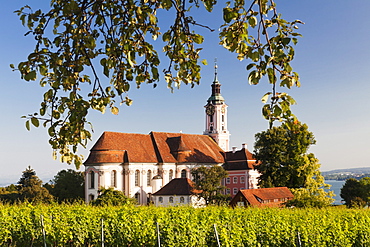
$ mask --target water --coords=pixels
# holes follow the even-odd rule
[[[335,200],[333,204],[336,205],[341,205],[344,204],[340,201],[342,201],[342,198],[340,196],[340,191],[343,186],[345,182],[346,181],[329,180],[325,180],[325,183],[331,185],[331,186],[330,190],[334,192],[335,196],[333,197]]]

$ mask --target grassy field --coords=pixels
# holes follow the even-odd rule
[[[327,209],[271,209],[212,207],[197,209],[186,207],[159,208],[142,206],[138,207],[131,206],[123,207],[95,207],[83,205],[40,205],[23,204],[15,206],[0,205],[0,246],[56,246],[102,246],[102,240],[105,246],[158,246],[158,227],[161,246],[217,246],[216,232],[217,232],[221,246],[354,246],[370,246],[370,210],[351,210],[340,207],[331,207]]]

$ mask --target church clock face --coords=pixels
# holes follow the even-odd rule
[[[215,107],[212,105],[208,105],[206,108],[206,114],[210,116],[214,114],[215,110]]]

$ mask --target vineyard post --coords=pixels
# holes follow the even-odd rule
[[[102,217],[101,220],[101,246],[104,247],[104,221]]]
[[[221,246],[220,243],[218,234],[216,226],[216,224],[214,224],[214,230],[217,242],[218,246],[219,247]]]
[[[43,215],[40,215],[42,230],[43,239],[44,243],[44,247],[47,247],[46,242],[46,235],[44,227]]]
[[[157,237],[158,247],[161,247],[160,236],[159,225],[157,221],[156,223],[157,233]]]
[[[300,233],[301,232],[297,231],[297,246],[300,247],[301,247],[301,242]]]

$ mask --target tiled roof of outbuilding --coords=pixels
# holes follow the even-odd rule
[[[294,197],[290,190],[286,187],[274,187],[272,188],[266,188],[252,189],[240,190],[235,196],[232,200],[230,204],[234,205],[239,201],[241,196],[245,198],[251,206],[279,206],[283,201],[284,200],[279,200],[276,202],[273,200],[278,199],[291,199]],[[271,201],[267,203],[263,203],[263,201]]]
[[[155,195],[153,196],[166,195],[188,195],[199,194],[201,191],[194,189],[194,184],[190,179],[186,178],[174,178],[167,184],[158,191],[152,195]]]

